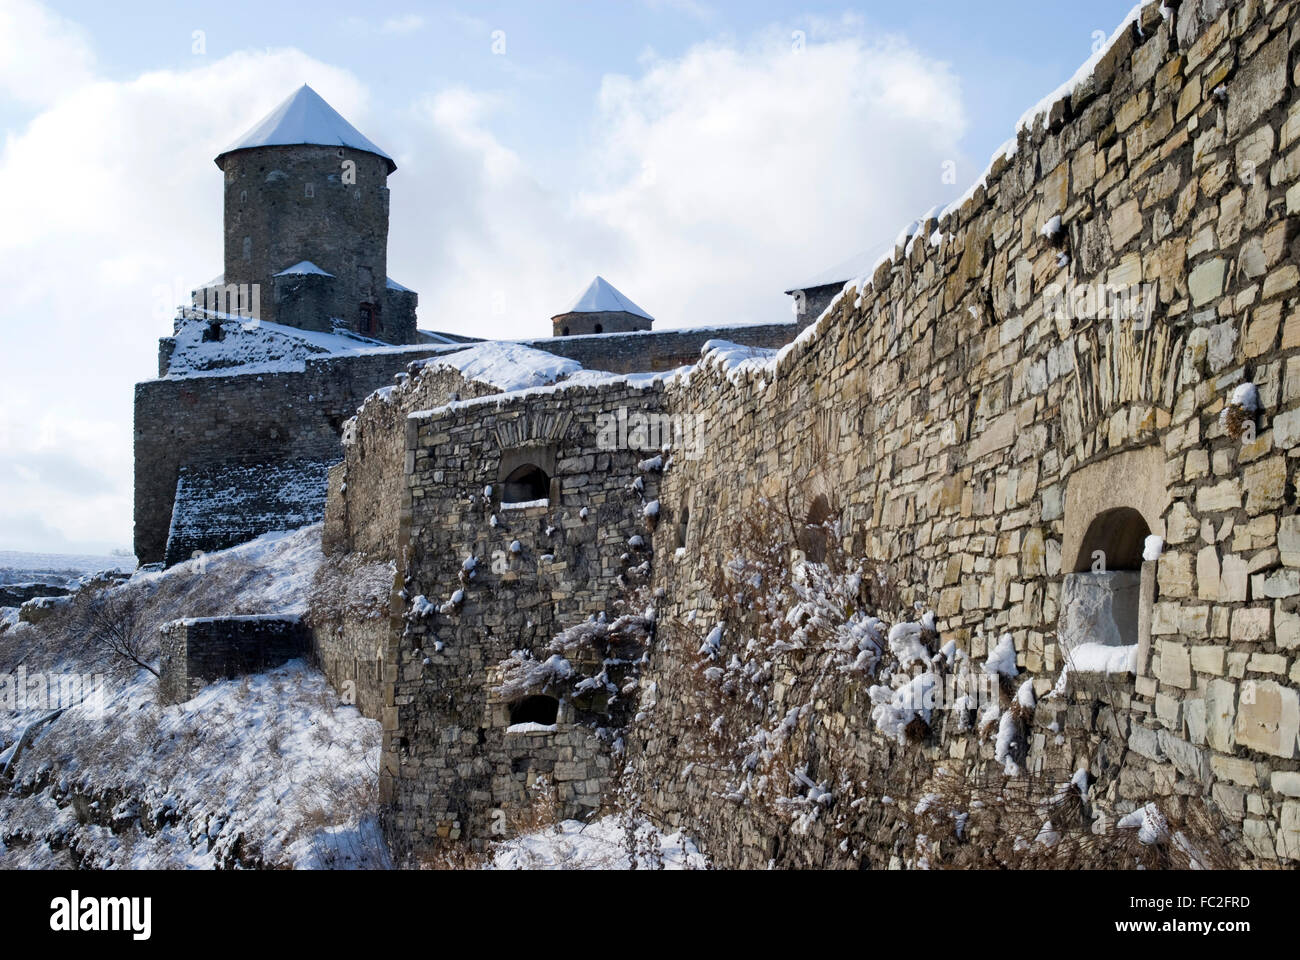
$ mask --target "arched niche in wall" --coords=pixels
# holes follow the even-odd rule
[[[688,539],[690,519],[690,513],[689,504],[684,496],[679,509],[677,516],[675,549],[685,549]]]
[[[1144,543],[1150,534],[1164,535],[1164,516],[1169,500],[1165,479],[1165,454],[1159,445],[1119,453],[1073,472],[1067,482],[1064,499],[1062,565],[1064,572],[1061,592],[1058,636],[1063,654],[1069,662],[1073,650],[1085,643],[1109,646],[1136,646],[1136,669],[1140,677],[1145,671],[1150,641],[1150,627],[1155,591],[1155,563],[1143,561]]]
[[[542,500],[555,500],[555,478],[556,451],[552,445],[530,444],[503,450],[498,475],[499,494],[501,504],[533,503]]]

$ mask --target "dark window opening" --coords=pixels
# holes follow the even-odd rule
[[[603,333],[603,325],[599,323],[595,324],[594,332],[598,334]]]
[[[536,723],[544,725],[551,725],[557,722],[559,702],[556,698],[544,695],[532,695],[511,705],[510,710],[510,725],[526,723]]]
[[[562,330],[562,335],[567,337],[570,333],[570,328],[566,326]]]
[[[685,548],[687,542],[687,538],[690,514],[687,506],[683,505],[681,509],[677,530],[677,548]]]
[[[1073,567],[1073,572],[1091,572],[1099,562],[1103,571],[1141,570],[1145,540],[1151,531],[1141,514],[1133,508],[1119,507],[1099,513],[1089,525]]]
[[[541,469],[534,464],[524,464],[514,470],[504,481],[501,499],[501,503],[525,503],[549,498],[550,477]]]
[[[377,312],[372,304],[363,303],[360,307],[360,322],[359,326],[361,334],[370,335],[378,334],[378,319]]]

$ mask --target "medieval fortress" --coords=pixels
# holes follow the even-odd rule
[[[381,788],[393,835],[410,849],[488,838],[544,777],[568,814],[594,810],[620,789],[662,826],[685,825],[721,865],[896,865],[930,853],[899,843],[894,798],[923,797],[939,778],[1021,776],[1075,785],[1100,819],[1208,804],[1249,858],[1300,861],[1300,522],[1295,495],[1300,439],[1300,4],[1278,0],[1187,0],[1141,4],[1073,82],[1032,110],[964,199],[906,229],[893,252],[863,276],[825,277],[794,292],[807,311],[793,323],[655,331],[646,312],[600,278],[534,342],[475,341],[416,329],[416,296],[385,272],[391,159],[305,87],[218,159],[225,190],[225,275],[199,291],[161,347],[159,377],[136,386],[136,551],[142,562],[176,563],[263,533],[321,521],[331,582],[380,584],[372,592],[324,589],[302,637],[256,619],[177,627],[164,640],[168,696],[184,700],[225,653],[304,647],[384,730]],[[737,558],[747,530],[775,515],[792,531],[771,556],[794,555],[798,595],[810,606],[823,579],[856,563],[855,646],[813,646],[807,615],[763,619],[765,581]],[[916,697],[964,671],[1001,683],[1003,702],[942,711]],[[755,729],[728,733],[746,709]],[[782,645],[756,649],[778,627]]]

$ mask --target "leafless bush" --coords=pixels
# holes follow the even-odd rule
[[[156,643],[149,640],[153,632],[148,629],[148,621],[140,595],[133,590],[121,588],[111,588],[84,595],[82,600],[85,605],[87,636],[91,643],[118,661],[144,669],[158,678],[159,672],[150,661],[156,658],[158,651]]]

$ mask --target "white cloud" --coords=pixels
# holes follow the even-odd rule
[[[340,21],[343,27],[349,34],[368,33],[399,36],[414,33],[423,29],[427,22],[424,17],[418,14],[406,14],[386,18],[377,22],[373,19],[353,16]]]
[[[887,244],[904,221],[961,189],[941,184],[942,161],[961,159],[956,147],[965,124],[958,83],[949,70],[900,41],[869,40],[842,22],[796,55],[787,28],[775,29],[749,44],[704,43],[676,59],[647,59],[636,76],[608,76],[592,102],[556,106],[592,115],[587,141],[570,145],[574,184],[540,182],[524,154],[502,140],[514,103],[482,91],[456,87],[415,95],[401,122],[377,125],[367,110],[366,90],[354,76],[291,49],[237,53],[189,70],[156,71],[122,82],[86,78],[63,89],[26,128],[9,136],[0,155],[0,223],[22,227],[0,231],[0,326],[7,343],[0,355],[0,548],[39,549],[49,527],[71,546],[130,543],[132,384],[155,373],[157,338],[171,332],[166,308],[221,269],[221,185],[212,158],[301,83],[308,82],[356,126],[398,158],[399,170],[392,179],[389,273],[421,294],[421,327],[501,337],[545,336],[550,318],[600,272],[668,327],[788,317],[783,286],[865,248]],[[41,88],[26,67],[0,74],[4,89]],[[76,29],[51,18],[58,41],[79,50]],[[5,15],[30,8],[3,0]]]
[[[390,264],[421,292],[421,326],[507,336],[546,335],[548,319],[600,272],[667,326],[779,319],[789,316],[785,287],[865,249],[884,248],[906,222],[961,189],[942,182],[945,161],[963,161],[957,145],[966,125],[958,81],[948,68],[897,39],[868,40],[844,24],[817,24],[812,33],[831,37],[793,52],[789,30],[774,28],[751,45],[703,44],[677,59],[649,61],[639,76],[608,76],[600,90],[587,143],[573,145],[581,188],[568,192],[535,183],[526,162],[492,133],[492,112],[509,106],[472,91],[452,90],[429,99],[418,117],[422,148],[394,179]]]
[[[157,338],[171,333],[170,313],[157,308],[181,302],[190,286],[221,272],[221,179],[212,157],[304,81],[364,126],[365,91],[351,75],[292,50],[236,54],[192,70],[150,72],[128,82],[90,81],[68,92],[5,142],[0,162],[0,286],[0,326],[6,342],[0,354],[0,549],[40,549],[35,527],[24,519],[34,512],[65,539],[61,546],[130,545],[132,524],[132,383],[155,375]]]
[[[415,32],[423,28],[426,22],[424,18],[417,14],[408,14],[406,15],[387,18],[380,25],[380,32],[384,33],[401,35]]]
[[[0,95],[28,104],[46,104],[90,80],[94,58],[84,30],[33,0],[0,0]]]

